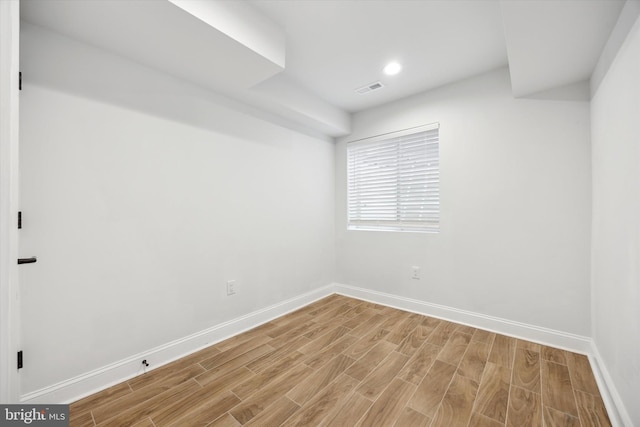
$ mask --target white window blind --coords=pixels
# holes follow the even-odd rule
[[[402,231],[435,232],[439,230],[440,211],[439,176],[439,124],[433,124],[372,138],[347,143],[348,229],[356,229]]]

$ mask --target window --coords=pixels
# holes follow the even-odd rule
[[[439,124],[434,124],[347,143],[348,230],[378,230],[395,231],[438,232],[440,215],[439,202]]]

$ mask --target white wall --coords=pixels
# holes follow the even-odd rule
[[[593,175],[592,284],[593,340],[614,395],[622,404],[622,417],[627,425],[640,425],[640,407],[637,400],[640,392],[640,121],[640,18],[634,25],[592,98],[591,107]]]
[[[513,99],[507,70],[503,69],[354,115],[352,135],[341,140],[336,146],[336,172],[337,282],[560,331],[585,336],[590,335],[589,266],[590,220],[590,184],[589,103],[585,102]],[[440,234],[346,231],[345,142],[431,122],[440,122],[441,190],[441,229]],[[411,280],[411,266],[421,266],[422,280]]]
[[[25,83],[21,96],[21,208],[24,213],[24,229],[20,233],[20,253],[38,255],[38,262],[21,269],[23,336],[26,366],[22,373],[22,393],[32,392],[330,283],[334,277],[334,144],[263,121],[225,106],[225,99],[110,54],[24,24],[21,56]],[[224,281],[237,279],[237,295],[227,298]]]

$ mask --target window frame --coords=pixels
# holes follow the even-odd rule
[[[347,231],[382,231],[428,233],[440,233],[440,140],[439,123],[434,123],[347,142],[346,147],[346,188]]]

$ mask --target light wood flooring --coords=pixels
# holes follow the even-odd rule
[[[445,321],[338,295],[332,295],[285,316],[74,403],[71,407],[71,426],[134,426],[138,427],[183,426],[377,426],[477,426],[481,427],[522,426],[609,426],[609,421],[587,357],[577,354]]]

